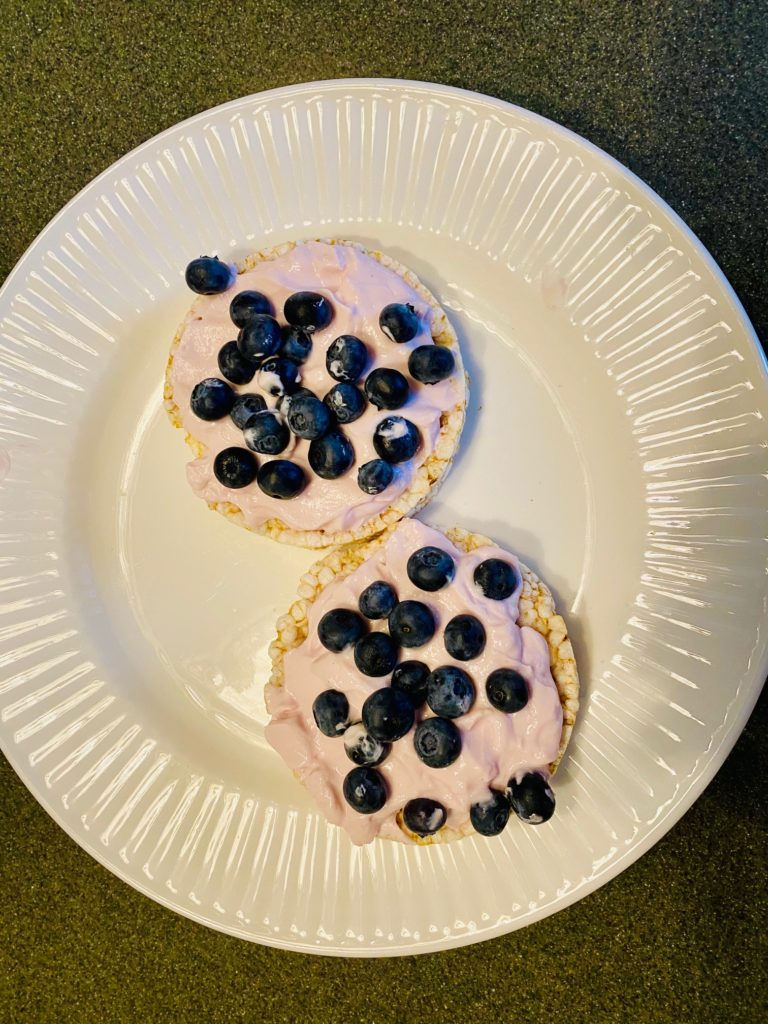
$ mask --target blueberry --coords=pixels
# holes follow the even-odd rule
[[[260,292],[253,290],[244,290],[235,295],[230,304],[230,318],[237,327],[242,329],[255,315],[260,314],[273,315],[274,311],[270,300]]]
[[[276,408],[284,414],[282,415],[287,415],[291,404],[298,396],[316,397],[313,391],[305,387],[298,387],[289,394],[285,394],[278,397],[276,404]]]
[[[281,414],[273,410],[265,409],[252,417],[243,432],[245,443],[251,450],[265,455],[276,455],[284,451],[290,440],[290,433],[284,419]]]
[[[195,385],[191,395],[190,405],[194,414],[203,420],[212,421],[220,419],[227,415],[232,409],[236,396],[229,384],[218,378],[207,378]]]
[[[284,307],[285,318],[291,326],[299,327],[310,333],[325,327],[330,323],[333,317],[333,310],[329,301],[323,296],[315,292],[303,291],[292,294],[286,301]]]
[[[343,734],[347,727],[349,718],[349,705],[347,697],[341,692],[332,688],[319,694],[313,702],[312,709],[315,722],[318,728],[325,736],[334,738]]]
[[[281,397],[295,390],[299,376],[299,370],[295,363],[281,357],[270,357],[263,362],[259,370],[257,379],[259,387],[268,394],[274,397]]]
[[[338,422],[342,424],[350,423],[358,419],[365,410],[367,402],[363,392],[350,383],[338,383],[325,396],[323,400],[335,416]]]
[[[373,737],[383,742],[392,742],[404,736],[414,724],[414,710],[413,705],[406,695],[387,686],[372,693],[363,704],[362,719],[366,728]]]
[[[364,589],[359,598],[359,606],[361,613],[370,619],[380,619],[387,618],[397,603],[397,594],[391,585],[384,581],[379,580],[372,583]]]
[[[418,601],[407,600],[399,603],[389,615],[388,622],[390,634],[400,646],[409,648],[422,646],[430,641],[434,634],[436,626],[433,614],[426,605]]]
[[[421,383],[431,385],[447,379],[453,372],[455,368],[455,359],[449,347],[432,344],[417,347],[411,352],[408,362],[408,368],[412,377]]]
[[[486,681],[486,692],[488,699],[492,706],[503,712],[514,713],[525,707],[528,701],[528,690],[526,680],[518,671],[510,668],[499,668],[490,673]]]
[[[450,719],[459,717],[469,711],[475,701],[475,689],[471,678],[464,670],[456,666],[449,665],[438,668],[431,672],[428,681],[427,703],[435,714]]]
[[[429,767],[434,768],[441,768],[449,766],[458,758],[462,745],[460,732],[453,722],[445,718],[426,718],[417,728],[414,735],[414,748],[421,761]]]
[[[379,368],[372,371],[368,376],[365,382],[365,392],[370,402],[378,408],[392,410],[401,408],[408,400],[410,388],[407,381],[403,374],[394,369],[386,368]]]
[[[410,342],[420,330],[420,318],[411,304],[393,303],[384,307],[379,318],[379,324],[384,334],[391,340],[398,343]]]
[[[421,442],[420,434],[416,426],[411,422],[403,417],[397,416],[388,416],[379,423],[375,429],[373,439],[374,447],[377,453],[381,458],[390,463],[400,463],[411,459],[419,449]]]
[[[289,326],[282,328],[282,342],[279,350],[279,354],[297,364],[303,364],[310,355],[312,348],[312,340],[309,334],[300,328]]]
[[[543,775],[537,772],[530,772],[523,775],[521,779],[513,777],[509,780],[507,794],[512,808],[521,820],[530,824],[540,824],[549,820],[553,815],[555,808],[555,797],[547,781]]]
[[[273,355],[278,351],[281,341],[281,334],[279,325],[274,318],[266,314],[255,314],[240,331],[237,338],[237,345],[242,355],[247,359],[255,363],[259,363],[266,358]]]
[[[357,337],[350,335],[343,335],[336,338],[328,348],[326,355],[326,367],[331,377],[340,382],[355,383],[361,375],[366,365],[368,358],[368,353],[364,343]]]
[[[343,784],[343,793],[346,801],[355,810],[363,814],[369,814],[374,813],[382,808],[386,802],[387,792],[384,780],[380,773],[370,767],[358,767],[351,770],[345,778]]]
[[[187,286],[196,293],[207,295],[216,294],[226,291],[234,282],[238,274],[233,266],[222,261],[217,257],[210,257],[204,256],[193,260],[186,266],[185,277]]]
[[[230,413],[231,418],[237,427],[244,430],[258,413],[266,409],[266,402],[262,395],[254,393],[246,393],[236,397]]]
[[[485,647],[486,639],[485,629],[479,619],[469,614],[461,614],[452,618],[444,628],[444,642],[446,650],[450,656],[459,661],[468,661],[478,657]]]
[[[213,470],[218,482],[229,488],[242,488],[252,483],[256,477],[258,465],[257,461],[251,452],[241,447],[229,447],[218,453],[214,459]]]
[[[453,560],[447,552],[435,546],[426,546],[414,552],[407,561],[407,575],[413,584],[423,590],[434,593],[452,581],[455,575],[455,565]]]
[[[397,663],[398,655],[398,646],[386,632],[372,632],[360,638],[355,645],[354,652],[355,665],[361,673],[373,677],[380,677],[390,674]]]
[[[427,683],[430,671],[427,665],[415,660],[401,662],[396,667],[392,675],[391,687],[404,693],[411,699],[415,707],[420,707],[425,702],[427,693]]]
[[[295,497],[304,490],[307,482],[304,470],[297,464],[285,459],[276,459],[264,463],[258,471],[257,480],[258,485],[262,491],[271,497],[279,499],[290,499]]]
[[[245,384],[251,381],[256,371],[256,365],[243,357],[238,348],[237,342],[233,340],[225,344],[219,351],[217,359],[220,373],[229,381],[235,384]]]
[[[484,561],[475,568],[473,576],[474,581],[485,597],[495,600],[503,600],[511,596],[519,584],[519,577],[514,567],[509,563],[497,558],[492,558]]]
[[[367,625],[364,619],[356,612],[350,609],[338,608],[325,613],[318,624],[318,635],[321,642],[327,649],[335,653],[339,653],[349,646],[355,644],[360,637],[367,631]]]
[[[392,481],[394,474],[394,470],[390,464],[381,459],[374,459],[361,466],[358,472],[358,486],[367,494],[375,495],[386,489]]]
[[[446,808],[437,801],[427,798],[415,798],[406,803],[403,809],[403,822],[409,830],[419,836],[424,837],[436,833],[445,823],[447,816]]]
[[[312,470],[320,477],[326,479],[334,479],[344,474],[352,465],[354,461],[354,450],[350,441],[341,431],[331,431],[322,438],[314,440],[310,444],[308,458]]]
[[[475,830],[479,833],[486,836],[494,836],[500,834],[506,826],[510,815],[510,803],[505,793],[491,789],[489,799],[470,805],[470,821]]]
[[[312,440],[325,436],[332,424],[332,414],[326,405],[319,399],[313,395],[302,395],[292,400],[289,404],[287,415],[288,426],[295,435],[306,440]]]
[[[362,766],[375,766],[381,763],[391,751],[391,746],[376,739],[368,733],[363,723],[359,722],[349,726],[344,734],[344,746],[348,757],[356,764]]]

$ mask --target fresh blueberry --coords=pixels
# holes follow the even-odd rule
[[[384,581],[379,580],[372,583],[364,589],[359,598],[359,606],[361,613],[370,619],[380,619],[387,618],[397,603],[397,594],[391,585]]]
[[[236,396],[229,384],[218,378],[207,378],[195,385],[191,395],[190,405],[194,414],[203,420],[212,421],[220,419],[229,414],[235,401]]]
[[[458,758],[462,745],[460,732],[453,722],[445,718],[428,718],[421,722],[415,731],[414,738],[414,748],[421,761],[431,768],[441,768],[449,766]]]
[[[485,629],[479,619],[469,614],[461,614],[452,618],[444,628],[444,642],[446,650],[450,656],[459,661],[468,661],[478,657],[485,647],[486,639]]]
[[[238,347],[237,342],[233,340],[226,343],[218,352],[218,365],[222,376],[232,383],[241,385],[249,383],[253,378],[257,369],[256,365],[242,356]]]
[[[427,694],[427,683],[430,671],[428,665],[415,660],[400,662],[393,671],[391,683],[392,688],[405,693],[411,700],[415,707],[420,707],[425,702]]]
[[[455,575],[455,565],[453,560],[447,552],[435,546],[426,546],[414,552],[408,559],[406,568],[408,577],[413,584],[423,590],[430,592],[435,592],[450,583]]]
[[[485,836],[494,836],[500,834],[506,826],[510,815],[510,803],[505,793],[491,789],[489,799],[470,805],[470,820],[472,825],[477,832]]]
[[[450,719],[459,717],[469,711],[475,701],[475,689],[471,678],[464,670],[456,666],[449,665],[438,668],[431,672],[428,681],[427,703],[435,714]]]
[[[380,677],[390,674],[397,663],[398,653],[398,647],[391,637],[385,632],[372,632],[360,638],[357,642],[354,649],[354,658],[356,666],[362,674],[373,677]]]
[[[475,568],[473,576],[475,584],[479,587],[485,597],[495,600],[503,600],[511,596],[519,584],[519,577],[514,567],[509,563],[497,558],[492,558],[484,561]]]
[[[323,400],[335,416],[338,422],[342,424],[350,423],[358,419],[364,412],[367,404],[364,394],[351,383],[338,383],[325,396]]]
[[[362,710],[362,719],[366,728],[373,737],[383,742],[393,742],[406,734],[414,724],[414,706],[405,694],[386,686],[374,692],[365,700]]]
[[[381,459],[374,459],[361,466],[358,472],[358,486],[367,494],[375,495],[386,489],[392,481],[394,474],[394,470],[390,464]]]
[[[230,413],[232,419],[236,426],[242,430],[247,427],[256,414],[266,409],[266,402],[262,395],[254,393],[246,393],[236,397]]]
[[[442,828],[445,823],[447,816],[446,808],[437,801],[427,798],[415,798],[407,802],[403,809],[403,822],[409,830],[419,836],[423,837],[434,834]]]
[[[426,605],[418,601],[407,600],[399,603],[389,615],[388,622],[390,634],[400,646],[410,648],[422,646],[431,640],[434,634],[436,626],[433,614]]]
[[[313,395],[309,396],[303,395],[292,400],[289,404],[287,415],[287,423],[292,432],[299,437],[308,440],[314,440],[325,435],[332,425],[332,414],[326,405],[318,398]]]
[[[377,453],[381,458],[390,463],[400,463],[411,459],[419,449],[421,442],[419,430],[412,422],[400,416],[388,416],[379,423],[375,429],[373,439],[374,447]]]
[[[340,431],[331,431],[322,438],[314,440],[310,443],[308,457],[311,468],[320,477],[326,479],[335,479],[347,472],[354,462],[354,449],[348,438]]]
[[[245,443],[251,450],[264,455],[276,455],[284,451],[290,440],[290,433],[284,419],[281,414],[273,410],[265,409],[252,417],[243,432]]]
[[[492,706],[503,712],[514,713],[525,707],[528,701],[528,690],[525,678],[516,670],[509,668],[500,668],[491,672],[486,681],[486,691],[487,697]]]
[[[282,329],[283,340],[279,350],[280,355],[297,364],[303,364],[310,355],[312,348],[312,340],[308,332],[296,327],[287,326]]]
[[[530,772],[523,775],[520,779],[513,777],[509,780],[507,794],[512,808],[521,820],[530,824],[540,824],[549,820],[553,815],[555,808],[555,797],[545,777],[537,772]]]
[[[276,408],[287,416],[291,404],[298,396],[316,397],[313,391],[305,387],[299,387],[290,393],[282,395],[277,399]]]
[[[410,342],[420,330],[420,318],[411,304],[393,303],[384,307],[380,315],[379,324],[384,334],[391,340],[398,343]]]
[[[358,639],[366,633],[367,625],[364,619],[356,612],[350,609],[338,608],[327,612],[322,617],[318,625],[318,635],[321,642],[326,648],[334,653],[339,653],[347,647],[356,643]]]
[[[346,730],[349,719],[349,705],[347,697],[341,692],[332,688],[321,693],[315,698],[312,707],[315,722],[319,730],[326,736],[333,738],[342,735]]]
[[[368,353],[364,343],[357,337],[350,335],[343,335],[336,338],[328,348],[326,355],[326,367],[331,377],[340,382],[355,383],[363,372],[368,359]]]
[[[370,402],[379,409],[393,410],[401,408],[408,400],[410,388],[407,381],[403,374],[392,368],[377,368],[368,375],[365,382],[365,392]]]
[[[276,353],[280,347],[281,339],[280,327],[277,321],[267,314],[255,314],[240,331],[237,338],[237,345],[242,355],[247,359],[257,364]]]
[[[455,359],[449,347],[432,344],[417,347],[411,352],[408,362],[408,368],[411,375],[414,379],[424,384],[432,385],[447,379],[453,372],[455,368]]]
[[[258,372],[257,383],[262,390],[273,397],[281,397],[295,390],[299,376],[298,367],[292,361],[279,357],[271,357],[263,362]]]
[[[391,749],[390,745],[375,739],[366,729],[362,722],[358,722],[349,726],[344,734],[344,746],[348,757],[357,765],[373,767],[381,763],[387,756]]]
[[[241,447],[229,447],[218,453],[214,459],[213,470],[218,481],[227,488],[242,488],[252,483],[257,475],[258,464],[256,459],[250,451]]]
[[[223,292],[232,286],[237,276],[237,271],[233,266],[222,261],[217,257],[210,257],[204,256],[193,260],[186,266],[185,277],[187,286],[193,291],[199,294],[209,295]]]
[[[333,317],[333,310],[329,301],[322,295],[308,291],[293,293],[286,301],[284,307],[285,318],[291,326],[299,327],[310,333],[325,327],[330,323]]]
[[[386,802],[387,796],[386,784],[380,773],[373,768],[365,766],[352,769],[345,778],[343,784],[343,793],[346,801],[355,810],[363,814],[369,814],[374,813],[382,808]]]
[[[273,315],[274,311],[270,300],[260,292],[253,290],[245,290],[235,295],[230,304],[230,318],[237,327],[242,329],[253,317],[259,314]]]
[[[304,470],[297,464],[285,459],[276,459],[264,463],[258,471],[257,482],[261,490],[269,496],[278,499],[290,499],[295,497],[304,490],[307,482]]]

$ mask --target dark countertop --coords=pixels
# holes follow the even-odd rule
[[[496,95],[552,118],[591,139],[640,175],[674,207],[709,248],[733,284],[762,338],[768,335],[766,168],[768,164],[768,13],[759,0],[606,2],[369,3],[353,0],[324,5],[286,0],[233,5],[165,2],[38,2],[1,7],[0,277],[4,277],[42,227],[75,192],[128,149],[186,116],[234,97],[289,83],[335,77],[387,76],[438,81]],[[531,927],[492,942],[432,956],[373,962],[315,958],[254,946],[208,931],[154,904],[111,876],[56,827],[0,758],[0,1021],[62,1022],[193,1021],[376,1021],[490,1019],[526,1021],[758,1022],[768,1000],[765,941],[768,699],[764,696],[725,767],[684,819],[641,860],[589,898]]]

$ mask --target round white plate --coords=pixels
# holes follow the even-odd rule
[[[650,190],[595,147],[554,124],[499,101],[439,86],[389,81],[340,81],[299,86],[242,99],[194,117],[131,152],[83,190],[40,235],[9,278],[0,298],[0,422],[3,438],[0,736],[3,750],[36,798],[74,839],[117,875],[156,900],[214,928],[268,944],[326,953],[381,955],[436,950],[500,934],[545,916],[592,891],[642,854],[681,816],[712,777],[746,721],[766,672],[766,372],[752,330],[726,281],[696,239]],[[424,849],[379,841],[359,850],[323,819],[263,738],[267,643],[313,555],[238,531],[195,499],[185,483],[186,446],[161,411],[161,384],[168,346],[191,297],[182,280],[188,259],[212,251],[235,257],[288,239],[337,235],[380,245],[414,269],[443,302],[460,336],[474,386],[470,416],[453,472],[425,519],[480,530],[519,553],[551,583],[573,631],[583,684],[583,712],[557,779],[558,814],[546,829],[512,823],[503,836]]]

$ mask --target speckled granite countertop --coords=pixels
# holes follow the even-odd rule
[[[439,81],[499,96],[558,120],[603,147],[650,183],[684,218],[714,254],[743,301],[761,337],[768,335],[766,171],[768,164],[768,13],[760,2],[516,2],[372,3],[344,0],[332,6],[288,0],[233,5],[189,2],[49,2],[1,5],[0,278],[66,200],[125,151],[184,117],[233,97],[293,82],[339,77],[386,76]],[[728,762],[691,811],[650,853],[597,893],[543,922],[490,943],[427,957],[371,962],[314,958],[257,947],[208,931],[157,906],[110,875],[66,837],[35,803],[4,761],[0,764],[0,1022],[269,1021],[387,1022],[413,1020],[577,1021],[758,1023],[766,1008],[766,807],[768,700],[764,696]]]

